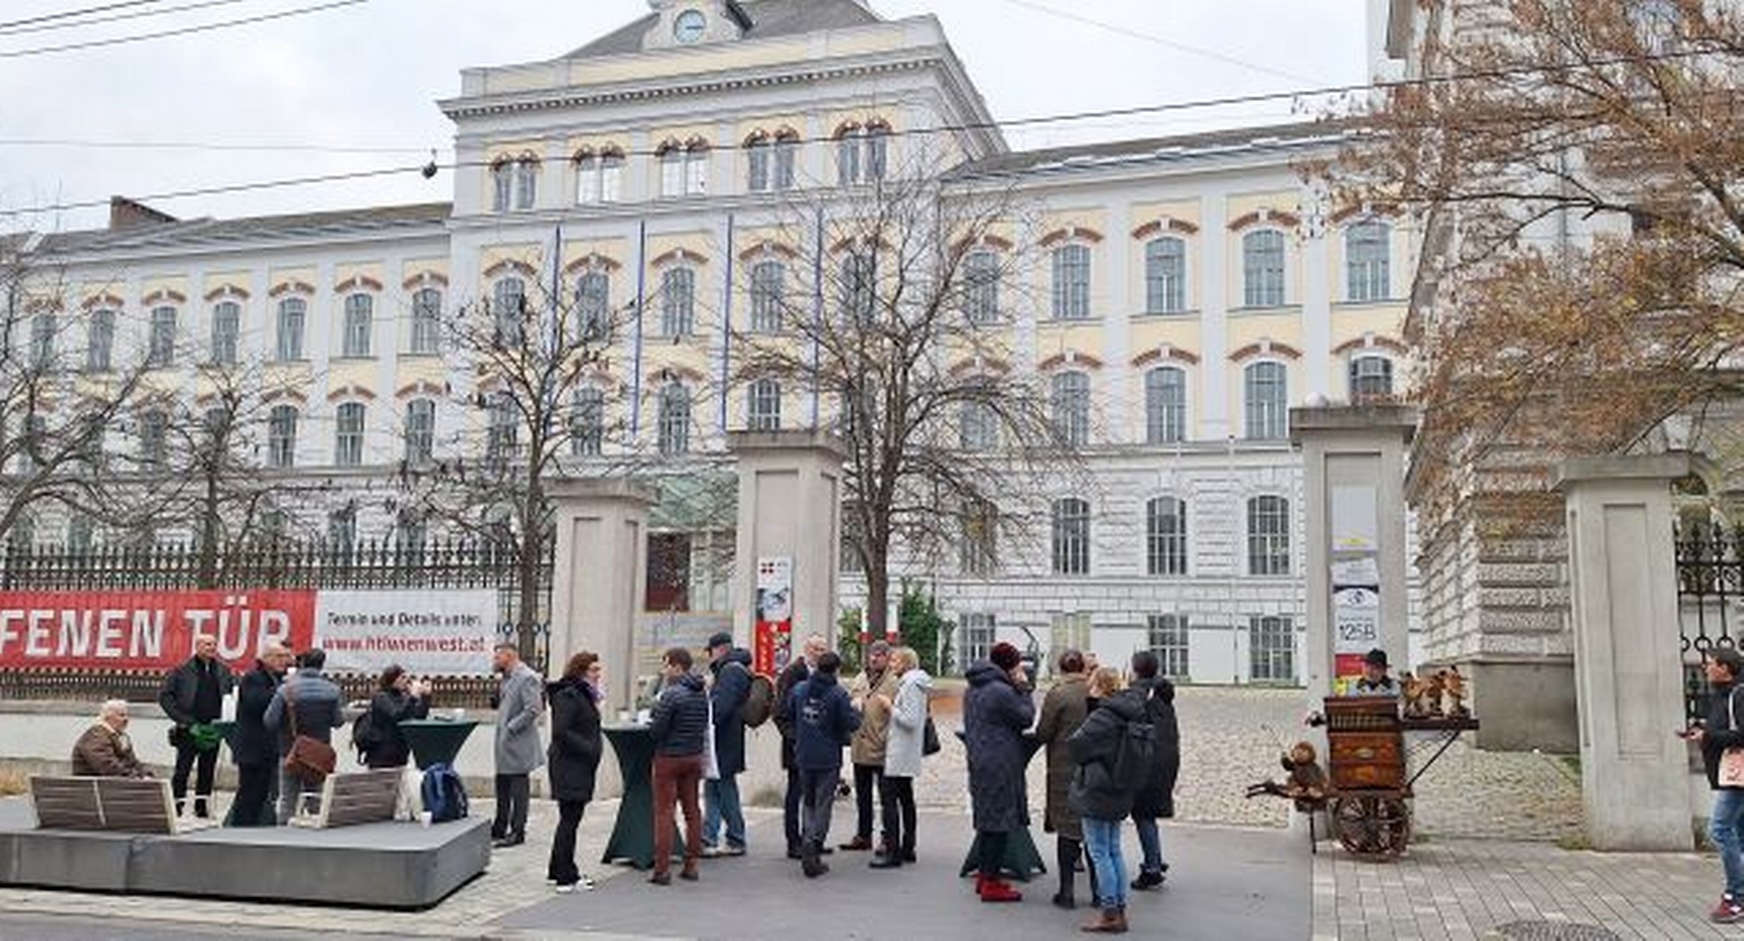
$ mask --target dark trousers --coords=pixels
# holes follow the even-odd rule
[[[1058,871],[1059,885],[1058,894],[1064,897],[1073,897],[1075,893],[1075,877],[1078,864],[1081,860],[1090,860],[1091,864],[1086,867],[1090,889],[1090,899],[1093,903],[1098,900],[1099,883],[1093,862],[1083,840],[1074,840],[1063,836],[1056,839],[1056,867]]]
[[[496,809],[491,833],[493,838],[524,839],[529,810],[530,790],[530,778],[528,774],[497,774],[495,778],[495,793]]]
[[[820,770],[805,770],[801,772],[802,788],[804,851],[814,856],[820,853],[827,842],[836,790],[840,772],[839,767]]]
[[[882,768],[876,765],[866,765],[855,763],[854,768],[854,789],[857,805],[856,838],[870,842],[874,823],[874,788],[881,790]]]
[[[266,819],[276,769],[274,764],[263,764],[238,765],[238,787],[231,815],[231,825],[238,827],[254,827],[270,825]]]
[[[886,853],[912,853],[915,846],[915,831],[917,815],[912,778],[880,776],[881,812],[884,844]]]
[[[784,827],[787,849],[790,854],[798,852],[802,845],[801,816],[800,812],[803,793],[801,775],[797,768],[786,768],[786,785],[784,795]]]
[[[978,869],[979,876],[984,879],[1000,879],[1008,841],[1008,834],[1004,832],[981,831],[977,833],[980,849]]]
[[[577,831],[582,819],[586,805],[585,801],[558,800],[559,819],[553,842],[548,868],[548,879],[560,885],[574,885],[580,881],[580,872],[576,862]]]
[[[213,791],[218,748],[200,752],[191,742],[184,742],[176,747],[176,758],[171,783],[178,815],[183,813],[190,771],[197,767],[195,794],[195,812],[200,817],[210,817],[209,799]]]
[[[685,824],[684,869],[694,871],[702,849],[699,793],[704,771],[702,754],[686,756],[655,756],[653,769],[655,846],[654,870],[656,874],[668,874],[673,850],[674,804],[680,805]]]

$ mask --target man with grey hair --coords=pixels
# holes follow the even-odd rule
[[[213,724],[221,717],[223,699],[235,689],[236,679],[230,668],[217,658],[217,640],[209,635],[196,635],[193,639],[194,655],[166,676],[157,701],[174,724],[169,734],[169,742],[177,751],[171,783],[178,816],[184,812],[189,773],[197,766],[194,811],[198,817],[208,818],[221,736]]]
[[[874,822],[874,788],[882,801],[883,788],[882,779],[892,703],[900,687],[900,677],[888,669],[892,646],[880,638],[869,645],[861,673],[850,687],[851,702],[863,719],[851,738],[850,752],[854,773],[854,791],[857,804],[856,833],[851,841],[841,845],[840,849],[860,851],[873,849],[872,834]]]
[[[72,761],[73,774],[79,776],[150,778],[150,774],[137,759],[125,730],[129,723],[129,708],[125,700],[108,700],[102,705],[98,720],[82,734],[73,748]]]

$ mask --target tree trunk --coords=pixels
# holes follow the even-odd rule
[[[867,595],[865,625],[871,640],[883,639],[886,635],[888,624],[888,606],[890,583],[886,562],[881,553],[873,553],[880,556],[873,564],[868,565],[866,575]]]

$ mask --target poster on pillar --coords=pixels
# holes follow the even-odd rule
[[[1340,694],[1362,674],[1364,654],[1380,645],[1380,596],[1373,586],[1335,586],[1333,593],[1334,655],[1334,690]]]
[[[761,674],[774,675],[787,667],[791,654],[793,595],[792,587],[793,561],[792,557],[759,557],[757,565],[757,573],[753,643],[754,669]]]

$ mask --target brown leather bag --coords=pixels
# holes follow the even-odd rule
[[[283,688],[287,714],[290,719],[292,742],[290,750],[283,762],[283,768],[309,784],[320,784],[335,771],[337,756],[331,745],[309,736],[300,734],[297,727],[297,715],[291,686],[288,681]]]

